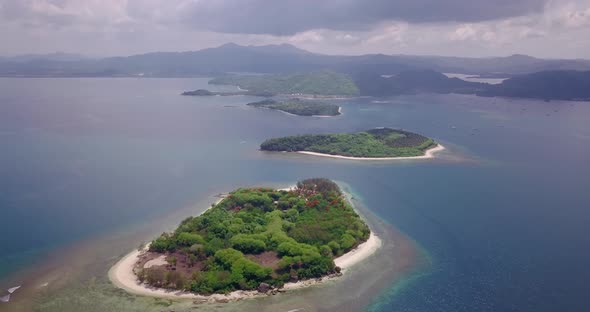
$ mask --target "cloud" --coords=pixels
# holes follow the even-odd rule
[[[77,26],[91,24],[98,25],[126,23],[132,21],[128,15],[126,9],[127,1],[115,0],[87,0],[83,1],[67,0],[5,0],[3,4],[0,8],[0,14],[5,20],[14,22],[33,27],[67,27],[73,25]]]
[[[590,0],[584,6],[583,3],[568,3],[566,6],[558,7],[551,11],[549,18],[555,25],[559,27],[572,28],[577,28],[581,27],[590,26]]]
[[[521,53],[544,57],[590,57],[590,0],[321,0],[39,0],[0,0],[0,41],[4,43],[0,48],[0,55],[62,51],[95,55],[124,55],[157,51],[172,51],[195,50],[216,46],[229,42],[249,45],[290,43],[314,52],[333,54],[359,54],[368,53],[485,56]]]
[[[456,41],[460,41],[472,39],[476,38],[478,32],[472,24],[465,24],[456,28],[449,36],[450,40]]]
[[[302,43],[316,43],[321,42],[324,40],[324,36],[318,31],[307,31],[305,32],[299,33],[292,36],[288,39],[290,42],[295,44]]]
[[[220,32],[283,35],[289,35],[313,29],[324,29],[350,31],[366,31],[383,22],[400,21],[415,23],[456,22],[476,22],[510,17],[541,12],[545,6],[547,0],[395,0],[284,0],[280,1],[252,0],[212,0],[210,1],[196,1],[186,5],[187,12],[185,16],[186,21],[195,27]]]

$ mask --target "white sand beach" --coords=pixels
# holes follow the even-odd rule
[[[434,154],[445,150],[444,146],[438,144],[436,147],[426,150],[425,154],[420,156],[396,157],[351,157],[347,156],[335,155],[320,153],[304,151],[300,151],[296,152],[301,154],[333,158],[339,159],[354,160],[371,160],[375,161],[388,160],[403,160],[426,159],[430,159],[435,157]]]
[[[361,244],[356,248],[341,256],[335,259],[334,258],[335,265],[340,267],[344,271],[362,261],[375,252],[381,247],[382,243],[379,237],[372,232],[371,232],[369,237],[367,241]]]
[[[222,302],[233,301],[263,296],[267,295],[256,291],[237,291],[227,294],[200,295],[188,292],[178,291],[173,291],[149,286],[139,282],[133,270],[141,255],[144,251],[134,250],[118,262],[110,269],[108,274],[110,279],[114,285],[125,290],[130,293],[139,295],[163,298],[200,300],[204,302]],[[335,259],[335,264],[341,268],[343,273],[370,256],[380,248],[383,243],[372,231],[368,240],[353,250]],[[293,290],[320,284],[321,283],[338,278],[337,275],[320,279],[314,279],[285,284],[282,290]]]

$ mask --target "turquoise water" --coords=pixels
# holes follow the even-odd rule
[[[55,250],[88,240],[99,240],[108,233],[125,232],[166,219],[166,223],[146,231],[152,236],[183,218],[192,204],[209,200],[212,194],[242,186],[288,184],[305,177],[324,176],[348,183],[362,203],[381,220],[398,228],[421,247],[430,266],[364,294],[362,300],[351,298],[351,311],[367,307],[374,311],[585,311],[590,274],[586,267],[590,260],[586,227],[590,220],[590,165],[590,103],[548,102],[481,98],[455,95],[428,95],[378,99],[389,103],[375,103],[369,98],[340,101],[344,114],[334,118],[303,118],[272,111],[247,108],[244,104],[257,98],[237,97],[194,98],[177,96],[184,90],[206,87],[206,79],[0,79],[0,287],[7,288],[20,281],[24,269],[39,266],[46,256],[55,256]],[[269,137],[312,132],[357,131],[380,126],[399,127],[433,137],[449,149],[438,160],[368,163],[258,152],[259,143]],[[338,310],[318,299],[308,310]],[[105,276],[107,265],[101,262],[94,271],[99,279]],[[373,270],[388,271],[386,260]],[[137,245],[130,239],[122,248]]]

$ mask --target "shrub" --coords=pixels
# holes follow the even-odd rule
[[[239,234],[231,238],[230,242],[233,248],[246,253],[257,254],[262,252],[266,250],[266,245],[264,241],[243,234]]]
[[[369,229],[345,200],[334,183],[324,179],[309,179],[301,182],[295,191],[275,191],[263,188],[238,190],[232,193],[222,202],[198,217],[185,219],[174,234],[163,234],[152,242],[150,250],[168,254],[170,263],[175,264],[175,255],[183,254],[189,267],[199,264],[199,271],[194,273],[189,280],[180,272],[160,267],[137,271],[138,278],[155,286],[190,290],[200,293],[227,292],[239,289],[255,289],[262,282],[277,286],[294,278],[302,279],[320,277],[337,271],[332,258],[355,246],[368,236]],[[273,251],[280,258],[273,273],[272,268],[261,266],[251,254],[257,254],[264,251]]]
[[[341,237],[340,244],[341,248],[347,251],[353,247],[356,243],[356,242],[355,238],[351,235],[347,233]]]
[[[179,234],[178,235],[176,242],[177,240],[177,245],[182,246],[191,246],[195,244],[200,244],[204,243],[204,240],[201,235],[195,233],[191,233],[183,232]]]

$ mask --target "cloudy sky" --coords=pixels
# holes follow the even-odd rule
[[[314,52],[333,54],[359,54],[368,53],[476,56],[498,56],[518,53],[551,58],[590,58],[590,0],[0,0],[0,56],[31,53],[48,53],[58,51],[96,56],[125,55],[157,51],[185,51],[217,46],[229,42],[255,45],[281,43],[289,43]]]

